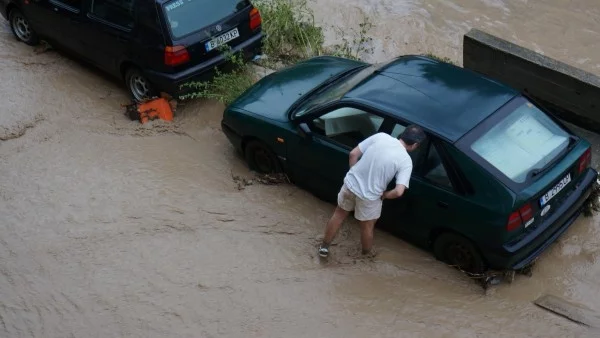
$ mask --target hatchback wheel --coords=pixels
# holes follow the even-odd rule
[[[34,31],[29,21],[23,14],[20,10],[16,9],[10,10],[9,20],[11,29],[16,38],[21,41],[28,45],[33,46],[37,45],[39,41],[37,35]]]
[[[129,91],[134,100],[139,101],[137,102],[150,98],[154,95],[154,90],[152,85],[148,79],[143,75],[141,71],[136,68],[132,68],[127,71],[125,79],[126,84]]]
[[[256,171],[262,174],[270,174],[280,172],[280,167],[279,162],[277,158],[273,152],[263,143],[258,141],[251,141],[246,145],[244,153],[246,161],[251,169]]]
[[[443,233],[436,238],[434,245],[434,253],[437,259],[468,273],[478,275],[485,272],[486,266],[484,261],[479,252],[470,240],[458,235],[450,233]]]

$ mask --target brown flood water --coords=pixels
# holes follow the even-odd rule
[[[359,235],[356,222],[345,223],[328,264],[321,264],[314,251],[332,206],[293,186],[252,185],[239,192],[231,175],[251,176],[219,129],[222,105],[196,101],[179,109],[176,123],[141,126],[124,118],[120,104],[128,101],[122,89],[93,71],[51,51],[37,55],[31,48],[14,41],[5,23],[0,28],[0,87],[3,99],[0,127],[0,149],[0,337],[516,337],[594,337],[597,333],[537,308],[531,301],[545,293],[558,295],[600,311],[599,219],[582,218],[541,258],[531,278],[518,276],[512,285],[501,285],[484,297],[479,287],[457,272],[401,240],[378,230],[375,241],[379,255],[372,261],[358,258]],[[377,17],[375,58],[381,60],[401,54],[431,51],[460,61],[460,35],[474,25],[588,70],[600,74],[600,5],[595,1],[460,1],[456,1],[313,0],[320,23],[331,24],[357,21],[361,10]],[[586,133],[598,150],[600,137]]]

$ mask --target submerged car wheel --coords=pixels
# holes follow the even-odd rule
[[[436,238],[434,245],[434,253],[437,259],[466,272],[472,274],[482,274],[486,268],[484,261],[479,252],[469,240],[461,236],[451,233],[443,233]]]
[[[130,68],[127,72],[125,78],[126,84],[129,91],[134,100],[138,101],[142,101],[151,97],[155,94],[152,85],[148,79],[143,75],[141,71],[136,68]]]
[[[37,45],[39,41],[37,35],[34,31],[29,21],[23,14],[20,10],[16,9],[11,9],[9,16],[9,20],[11,29],[16,38],[21,41],[28,45],[33,46]]]
[[[276,173],[280,171],[280,166],[278,160],[275,155],[264,143],[255,140],[250,142],[246,145],[244,153],[246,161],[251,169],[263,174],[267,174]]]

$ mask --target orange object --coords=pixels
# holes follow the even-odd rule
[[[159,119],[169,121],[173,121],[173,112],[169,103],[165,98],[158,98],[156,99],[139,104],[137,109],[140,117],[140,121],[142,124],[152,120]]]

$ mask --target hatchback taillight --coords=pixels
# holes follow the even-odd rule
[[[578,172],[581,173],[590,166],[592,154],[591,153],[591,148],[588,148],[584,153],[579,159],[578,164]]]
[[[262,20],[261,15],[258,9],[257,8],[253,8],[250,12],[250,29],[253,30],[257,29],[262,24]]]
[[[513,212],[509,217],[507,225],[507,231],[512,231],[518,228],[523,224],[527,227],[533,219],[533,209],[530,203],[523,205],[518,211]]]
[[[165,49],[165,65],[170,66],[174,66],[182,64],[187,62],[191,59],[187,50],[184,46],[167,46]]]

